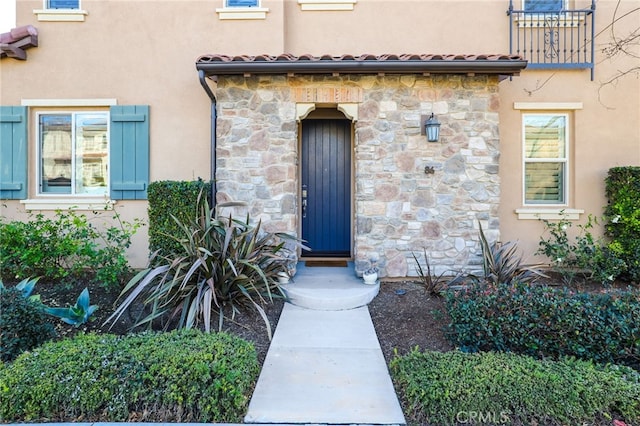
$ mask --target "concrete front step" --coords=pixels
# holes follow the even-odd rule
[[[379,291],[379,282],[373,285],[364,284],[363,280],[355,275],[353,263],[348,263],[346,267],[307,267],[302,261],[297,264],[297,272],[291,283],[282,286],[292,304],[304,308],[316,310],[347,310],[365,306],[372,301]]]

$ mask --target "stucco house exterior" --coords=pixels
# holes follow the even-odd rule
[[[604,179],[610,167],[640,164],[640,80],[630,75],[610,82],[620,71],[639,65],[631,54],[609,58],[605,50],[613,35],[625,35],[638,28],[638,13],[616,20],[640,5],[639,1],[589,0],[392,0],[189,0],[169,1],[17,0],[17,28],[0,43],[0,190],[2,217],[6,220],[27,218],[27,212],[72,207],[89,210],[112,204],[125,220],[147,217],[146,187],[152,181],[214,179],[216,202],[242,201],[244,210],[270,230],[290,232],[307,240],[312,252],[300,252],[302,259],[352,259],[359,274],[375,261],[385,277],[415,276],[413,254],[421,256],[425,248],[436,274],[467,269],[479,263],[479,224],[492,241],[517,241],[526,256],[534,255],[544,225],[537,219],[566,217],[582,223],[589,214],[600,215],[605,204]],[[149,252],[145,230],[137,234],[130,252],[132,266],[144,267]],[[440,124],[438,141],[427,141],[424,123],[433,116]]]

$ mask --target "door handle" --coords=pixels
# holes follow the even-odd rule
[[[301,195],[302,197],[302,217],[306,219],[307,203],[307,186],[305,183],[302,187]]]

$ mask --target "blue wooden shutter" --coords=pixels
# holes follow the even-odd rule
[[[111,125],[110,130],[110,187],[112,199],[129,200],[147,199],[147,188],[149,180],[149,106],[112,106],[110,112]]]
[[[28,175],[27,160],[28,156],[27,143],[27,107],[15,106],[2,106],[0,109],[0,199],[27,199],[27,179]]]

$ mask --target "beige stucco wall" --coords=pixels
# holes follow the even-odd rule
[[[515,210],[522,207],[522,142],[521,111],[514,109],[514,103],[581,103],[583,108],[570,111],[570,144],[569,201],[566,208],[585,210],[574,224],[585,223],[588,215],[601,216],[606,205],[605,180],[609,168],[619,166],[640,165],[640,81],[634,74],[620,79],[613,84],[604,84],[619,72],[638,66],[638,60],[625,55],[611,60],[605,58],[602,51],[611,39],[611,28],[617,1],[598,1],[596,13],[596,55],[595,78],[591,81],[587,70],[566,71],[558,70],[541,71],[527,70],[518,77],[502,83],[500,88],[502,106],[500,111],[502,196],[500,208],[501,238],[505,241],[518,241],[520,246],[528,256],[536,252],[544,225],[536,220],[519,220]],[[615,28],[618,39],[640,26],[640,15],[637,11],[626,18],[616,22]],[[616,16],[621,16],[640,5],[638,0],[620,3]],[[637,45],[630,50],[640,54],[640,49]],[[577,226],[572,226],[574,233],[578,231]]]
[[[246,21],[220,21],[215,10],[223,1],[83,0],[82,4],[88,13],[85,22],[38,22],[32,11],[43,8],[40,0],[18,0],[17,25],[35,25],[39,32],[40,47],[28,49],[28,60],[24,62],[6,58],[0,61],[0,105],[19,105],[23,99],[60,99],[115,98],[119,104],[147,104],[151,106],[151,180],[208,178],[210,171],[210,102],[199,83],[194,64],[198,56],[208,53],[243,54],[278,54],[283,52],[320,54],[403,53],[508,53],[508,1],[390,0],[359,0],[350,12],[302,12],[295,0],[264,0],[262,5],[269,9],[266,20]],[[574,111],[570,207],[598,215],[604,206],[603,179],[609,166],[640,164],[640,80],[632,76],[620,80],[617,85],[601,87],[601,83],[618,70],[633,64],[628,60],[610,62],[598,53],[595,82],[590,81],[588,71],[525,71],[519,76],[499,83],[501,154],[500,158],[501,196],[499,213],[501,240],[518,240],[527,253],[534,252],[542,229],[537,221],[518,220],[513,210],[521,207],[522,174],[520,112],[513,109],[514,102],[582,102],[582,109]],[[598,52],[611,35],[605,28],[611,21],[617,2],[613,0],[599,0],[597,4],[596,26],[598,31],[603,30],[596,40]],[[125,217],[146,217],[146,202],[120,202],[118,207]],[[136,238],[132,251],[134,266],[141,266],[146,258],[146,230]],[[12,201],[2,201],[2,216],[6,218],[24,218],[22,204]],[[638,13],[616,23],[616,30],[623,35],[639,23]],[[619,15],[640,5],[639,1],[629,0],[621,3]],[[584,7],[590,3],[585,0],[570,1],[572,7]]]

